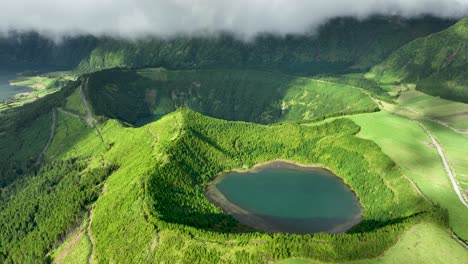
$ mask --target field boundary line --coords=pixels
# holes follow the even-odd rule
[[[416,122],[426,133],[429,137],[436,148],[440,157],[441,157],[444,167],[445,170],[449,177],[452,184],[454,190],[458,197],[460,201],[464,206],[468,208],[468,204],[463,196],[463,195],[460,190],[461,190],[457,183],[454,175],[447,159],[442,148],[438,142],[436,140],[428,128],[425,127],[421,122],[417,121]]]

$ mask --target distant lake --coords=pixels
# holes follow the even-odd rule
[[[0,68],[0,101],[4,101],[13,97],[19,93],[32,91],[32,88],[28,87],[10,86],[9,82],[17,78],[17,75],[23,72],[27,71],[31,71],[40,73],[44,73],[56,71],[63,71],[68,69],[63,67],[51,66],[42,66],[34,65],[30,66],[26,65],[22,65],[18,66],[10,66],[12,67],[2,66]]]
[[[0,70],[0,101],[3,101],[9,99],[13,97],[17,94],[19,93],[32,91],[32,89],[28,87],[22,87],[10,86],[9,81],[16,79],[16,77],[19,72],[15,70],[1,69]]]
[[[344,232],[361,221],[361,206],[354,194],[342,180],[329,171],[321,168],[303,167],[280,161],[275,161],[246,172],[230,172],[220,176],[208,189],[207,197],[226,212],[231,214],[239,221],[256,229],[268,232],[307,233],[315,233],[320,232],[337,233]]]

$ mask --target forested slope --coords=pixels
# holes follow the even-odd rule
[[[398,17],[375,16],[364,20],[359,20],[352,18],[337,18],[329,21],[317,30],[304,35],[289,35],[284,37],[268,34],[264,34],[247,41],[238,39],[227,32],[216,36],[192,37],[178,37],[162,39],[156,37],[128,40],[109,37],[79,36],[53,40],[33,32],[12,32],[7,36],[0,36],[0,66],[23,65],[52,65],[73,68],[79,64],[80,71],[91,72],[99,69],[123,66],[161,66],[173,69],[227,68],[244,68],[270,70],[277,70],[305,74],[321,72],[333,72],[353,68],[366,69],[382,61],[392,52],[411,40],[442,30],[452,25],[454,21],[428,17],[409,19]]]
[[[468,18],[465,18],[446,30],[413,41],[399,49],[395,52],[381,64],[373,68],[366,76],[383,82],[412,82],[417,83],[417,89],[430,94],[457,101],[468,102]]]
[[[283,37],[267,34],[259,36],[248,42],[241,41],[228,34],[212,37],[177,38],[170,40],[149,39],[130,42],[104,38],[88,56],[81,62],[79,69],[83,71],[93,71],[97,69],[110,68],[118,66],[161,66],[173,69],[227,68],[244,68],[270,70],[277,70],[290,73],[309,74],[321,72],[334,72],[352,68],[366,69],[378,63],[384,59],[393,51],[412,40],[446,28],[454,22],[427,17],[412,19],[406,19],[398,17],[382,17],[376,16],[361,21],[353,18],[336,18],[321,26],[318,31],[305,35],[291,35]]]
[[[97,114],[111,118],[116,118],[135,125],[141,125],[156,119],[181,107],[187,107],[210,116],[230,120],[239,120],[260,123],[271,123],[280,121],[291,120],[299,121],[321,119],[325,117],[354,113],[378,111],[378,107],[371,98],[358,88],[321,80],[297,77],[267,72],[253,71],[219,70],[171,71],[159,68],[137,70],[117,69],[106,70],[87,75],[86,90]]]

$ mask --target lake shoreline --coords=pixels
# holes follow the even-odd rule
[[[328,233],[332,234],[343,233],[360,223],[363,219],[362,212],[363,208],[359,200],[359,198],[351,188],[344,182],[342,178],[337,176],[328,168],[320,164],[302,164],[298,162],[282,159],[277,159],[259,163],[248,169],[234,169],[220,173],[207,185],[205,192],[205,196],[225,213],[231,215],[242,224],[246,225],[260,231],[268,233],[291,233],[283,231],[273,223],[264,217],[256,214],[238,206],[227,199],[223,193],[218,189],[216,185],[221,182],[226,175],[232,172],[245,173],[256,173],[266,168],[275,168],[279,167],[308,172],[315,172],[319,171],[323,172],[327,175],[335,177],[341,180],[342,183],[347,186],[349,190],[353,193],[353,196],[359,206],[360,213],[347,222],[336,226],[328,230],[319,232],[322,233]],[[310,233],[302,233],[305,234],[312,234]]]

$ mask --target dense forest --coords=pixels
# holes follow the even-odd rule
[[[348,17],[332,19],[315,31],[303,36],[295,35],[279,36],[267,34],[261,35],[250,41],[240,40],[229,34],[200,38],[194,37],[190,38],[182,37],[171,39],[146,39],[133,41],[106,37],[94,37],[90,36],[70,37],[55,41],[33,32],[25,33],[11,32],[9,37],[0,37],[0,65],[25,64],[66,66],[70,68],[78,67],[80,71],[89,72],[105,68],[128,66],[161,66],[171,69],[242,68],[276,70],[289,73],[312,74],[324,72],[334,72],[352,69],[367,69],[385,59],[390,53],[411,40],[445,29],[456,21],[427,17],[410,19],[394,16],[376,16],[363,20]]]
[[[74,160],[45,163],[38,171],[24,172],[27,176],[2,190],[0,201],[0,263],[47,263],[47,253],[62,240],[66,232],[81,222],[87,207],[98,197],[104,180],[117,167],[104,163],[97,167],[89,167],[86,160]]]

